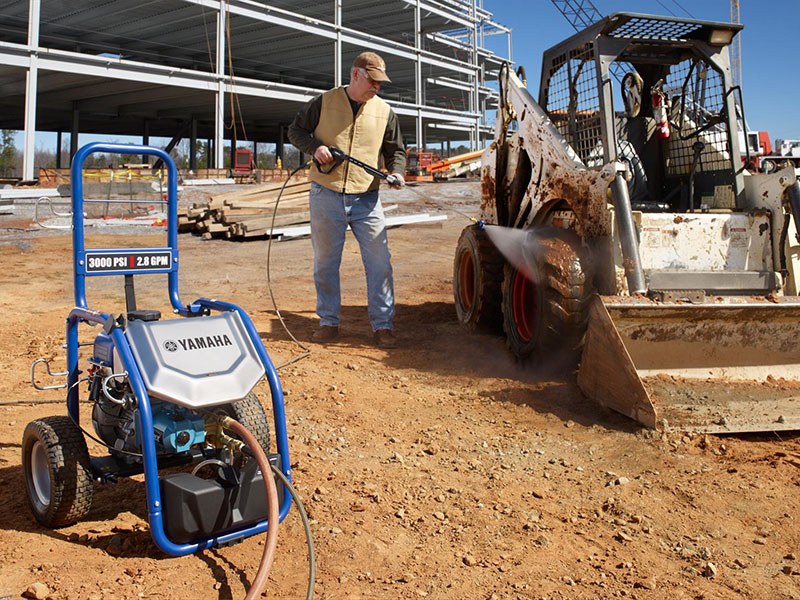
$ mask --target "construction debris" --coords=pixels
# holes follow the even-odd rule
[[[451,157],[432,163],[427,170],[432,174],[434,180],[440,181],[458,177],[468,176],[477,173],[480,169],[483,150],[479,150]]]
[[[248,186],[247,190],[214,194],[209,201],[195,203],[178,213],[178,232],[190,232],[202,235],[205,239],[218,238],[241,240],[271,236],[287,240],[310,234],[310,214],[308,204],[310,183],[304,178],[289,182],[281,193],[282,184],[273,183],[256,186]],[[412,224],[439,223],[446,219],[445,215],[405,214],[386,218],[387,227]],[[386,212],[396,209],[396,205],[383,206]]]
[[[405,180],[411,182],[423,182],[444,181],[458,177],[468,177],[477,173],[481,167],[481,157],[484,150],[479,150],[442,159],[431,152],[419,151],[413,149],[408,152],[408,163]]]
[[[447,215],[430,215],[428,212],[423,214],[401,215],[386,218],[386,226],[389,228],[402,225],[409,224],[438,223],[447,220]],[[310,235],[310,225],[302,225],[293,227],[277,228],[271,233],[275,236],[279,236],[283,240]]]
[[[204,179],[185,179],[182,181],[182,185],[187,186],[200,186],[223,185],[228,185],[237,183],[233,178],[206,178]]]
[[[54,188],[12,188],[0,188],[0,199],[29,199],[43,197],[58,197],[61,195],[58,189]]]
[[[286,184],[273,183],[249,187],[243,191],[214,194],[208,202],[196,203],[184,211],[179,211],[178,222],[179,231],[199,233],[206,237],[223,237],[229,239],[244,239],[268,235],[271,228],[301,225],[309,222],[308,199],[310,185],[306,180],[290,182]],[[275,209],[280,194],[280,204]]]

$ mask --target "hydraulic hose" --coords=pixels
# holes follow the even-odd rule
[[[255,437],[239,422],[227,416],[222,419],[222,426],[237,434],[240,438],[250,449],[262,473],[267,495],[267,513],[268,523],[267,538],[258,571],[244,600],[252,600],[260,596],[266,584],[275,555],[279,521],[279,502],[277,488],[267,456]]]

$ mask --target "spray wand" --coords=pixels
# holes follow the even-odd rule
[[[385,181],[392,187],[398,184],[398,176],[387,174],[347,154],[338,148],[333,146],[328,147],[328,148],[334,160],[325,169],[315,158],[313,161],[319,171],[324,174],[330,173],[341,164],[346,161],[362,168],[368,173]],[[433,206],[440,211],[444,210],[438,204],[428,197],[412,187],[406,185],[405,188],[413,192],[427,203]],[[456,213],[468,219],[472,222],[477,222],[475,218],[455,209],[445,209]]]
[[[327,147],[333,158],[332,164],[323,169],[323,167],[315,158],[313,161],[319,171],[324,174],[330,173],[345,161],[347,161],[363,169],[368,173],[385,181],[391,186],[399,183],[398,178],[394,175],[387,174],[347,154],[341,150],[334,146]]]

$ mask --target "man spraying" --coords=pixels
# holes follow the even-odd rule
[[[341,302],[340,276],[339,272],[347,227],[351,228],[359,245],[367,279],[368,313],[376,345],[385,349],[395,348],[394,323],[395,310],[393,276],[384,215],[378,192],[380,179],[356,165],[346,162],[332,170],[311,166],[310,173],[311,185],[309,203],[319,326],[312,336],[312,341],[323,344],[335,340],[339,334]],[[348,85],[332,89],[315,98],[301,108],[288,131],[289,140],[301,151],[312,156],[321,167],[334,160],[329,147],[335,147],[371,167],[378,168],[382,162],[392,175],[391,186],[403,187],[406,156],[397,116],[387,103],[377,96],[383,82],[390,82],[383,59],[374,52],[362,52],[354,60]]]

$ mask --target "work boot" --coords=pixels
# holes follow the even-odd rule
[[[374,339],[377,346],[382,349],[393,349],[397,347],[397,342],[392,330],[388,329],[379,329],[374,332]]]
[[[338,326],[330,326],[322,325],[319,329],[314,332],[312,336],[312,342],[323,344],[329,343],[338,338],[339,332]]]

